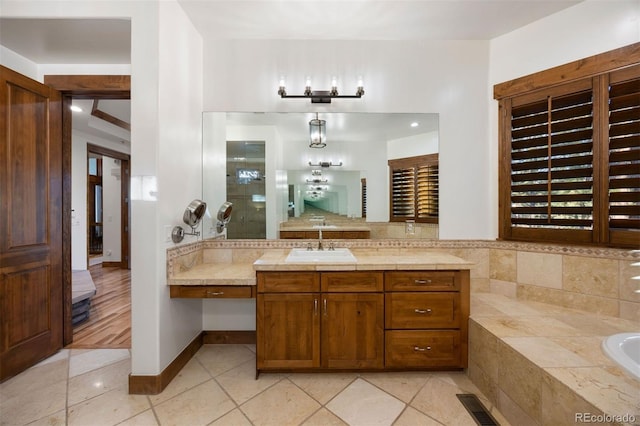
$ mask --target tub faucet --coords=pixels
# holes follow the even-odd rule
[[[324,250],[323,246],[323,242],[322,229],[319,229],[319,237],[318,246],[318,250]]]

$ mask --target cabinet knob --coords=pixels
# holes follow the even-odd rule
[[[413,350],[417,352],[421,352],[430,351],[432,347],[428,346],[425,348],[424,348],[418,346],[414,346]]]
[[[430,314],[432,313],[432,309],[431,308],[423,309],[417,309],[417,308],[413,310],[417,314]]]
[[[217,292],[213,291],[207,291],[206,294],[208,296],[217,296],[224,295],[224,292],[222,291]]]

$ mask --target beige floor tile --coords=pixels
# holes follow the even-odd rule
[[[166,388],[159,394],[149,396],[152,405],[157,405],[177,395],[202,383],[212,378],[211,377],[207,370],[203,367],[197,359],[192,358],[180,371],[172,380]]]
[[[430,376],[429,373],[421,372],[394,372],[392,373],[367,373],[362,375],[362,378],[374,385],[404,402],[409,403],[426,383]]]
[[[355,373],[344,373],[346,374],[336,373],[308,374],[296,373],[288,376],[289,380],[306,392],[317,401],[321,404],[325,404],[331,399],[344,389],[359,376]]]
[[[348,425],[339,418],[325,408],[321,408],[302,424],[302,426],[346,426]]]
[[[449,380],[443,380],[434,377],[430,379],[416,396],[410,404],[413,408],[446,425],[467,426],[475,426],[476,423],[455,395],[459,393],[467,393]]]
[[[215,379],[220,385],[231,397],[239,406],[251,398],[282,380],[284,376],[280,374],[261,374],[257,380],[255,377],[255,361],[249,361],[219,376]]]
[[[162,425],[187,425],[191,426],[208,424],[221,417],[237,407],[235,404],[215,381],[211,379],[154,407],[157,417]]]
[[[66,401],[67,381],[63,379],[57,382],[48,384],[38,387],[37,377],[34,377],[34,381],[28,387],[26,383],[21,383],[20,392],[12,395],[6,392],[0,397],[0,425],[24,425],[39,419],[53,415],[66,407]],[[27,393],[24,389],[28,389]]]
[[[68,399],[67,404],[70,406],[84,401],[90,399],[114,389],[123,388],[127,388],[128,384],[128,376],[131,371],[131,365],[130,360],[126,359],[110,365],[70,378],[68,386]]]
[[[362,379],[357,379],[325,406],[344,421],[350,425],[364,425],[368,426],[381,425],[391,425],[403,410],[406,406],[403,402],[379,389]]]
[[[451,371],[447,372],[435,372],[431,373],[431,376],[442,381],[458,388],[461,392],[457,393],[473,393],[477,395],[482,401],[484,403],[486,402],[486,398],[482,395],[480,391],[477,387],[469,378],[465,372],[461,371]]]
[[[137,415],[150,408],[147,396],[141,395],[129,395],[126,388],[120,388],[108,392],[89,400],[69,407],[68,412],[68,426],[83,426],[90,425],[94,426],[107,425],[114,425]]]
[[[68,359],[62,359],[54,362],[41,364],[30,368],[18,375],[0,384],[0,405],[9,398],[26,396],[27,397],[33,392],[39,389],[62,381],[66,381],[68,376]]]
[[[68,349],[61,349],[55,354],[47,358],[34,366],[34,368],[37,367],[43,366],[49,364],[59,361],[64,360],[68,361],[70,354],[71,351]]]
[[[393,424],[393,426],[414,426],[418,425],[423,426],[439,426],[443,424],[431,418],[411,407],[407,407]]]
[[[251,351],[246,345],[216,345],[206,344],[198,351],[195,356],[208,371],[214,377],[245,363],[250,360],[255,359],[255,352]],[[254,367],[254,375],[255,373],[255,365]]]
[[[251,423],[242,412],[241,410],[236,408],[222,417],[212,423],[211,422],[211,426],[252,426]]]
[[[123,422],[118,424],[118,426],[157,426],[158,423],[154,414],[152,410],[149,409],[131,418],[126,420]]]
[[[66,409],[65,409],[58,412],[48,416],[42,418],[28,424],[28,426],[66,426]],[[3,424],[1,420],[0,423]]]
[[[241,406],[240,408],[254,425],[272,425],[277,426],[294,425],[298,425],[320,408],[319,404],[291,382],[285,379],[255,397]]]
[[[108,365],[122,360],[130,358],[130,351],[127,349],[97,349],[89,351],[84,351],[76,352],[76,350],[71,350],[71,355],[69,359],[69,377],[73,377]]]

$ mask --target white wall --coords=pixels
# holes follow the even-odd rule
[[[132,375],[155,375],[160,373],[201,330],[202,310],[200,301],[182,301],[169,298],[166,282],[166,247],[164,225],[180,224],[183,210],[191,200],[201,195],[201,162],[202,60],[202,40],[176,1],[132,0],[91,2],[65,1],[24,1],[2,0],[2,17],[31,18],[106,18],[131,19],[132,41],[131,59],[132,181],[132,219],[131,223],[132,257]],[[135,191],[141,189],[143,181],[155,187],[153,194],[137,192],[137,199],[133,197]],[[98,73],[113,71],[114,67],[90,67]],[[23,65],[20,72],[40,72]],[[64,69],[85,71],[85,67],[77,66]],[[38,79],[38,75],[28,74],[30,78]]]

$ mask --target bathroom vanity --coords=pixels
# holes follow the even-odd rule
[[[257,374],[262,371],[411,370],[463,369],[467,367],[469,299],[469,262],[443,253],[401,254],[371,254],[355,252],[356,262],[288,260],[283,254],[266,254],[254,263],[257,281],[256,325],[257,335]]]

